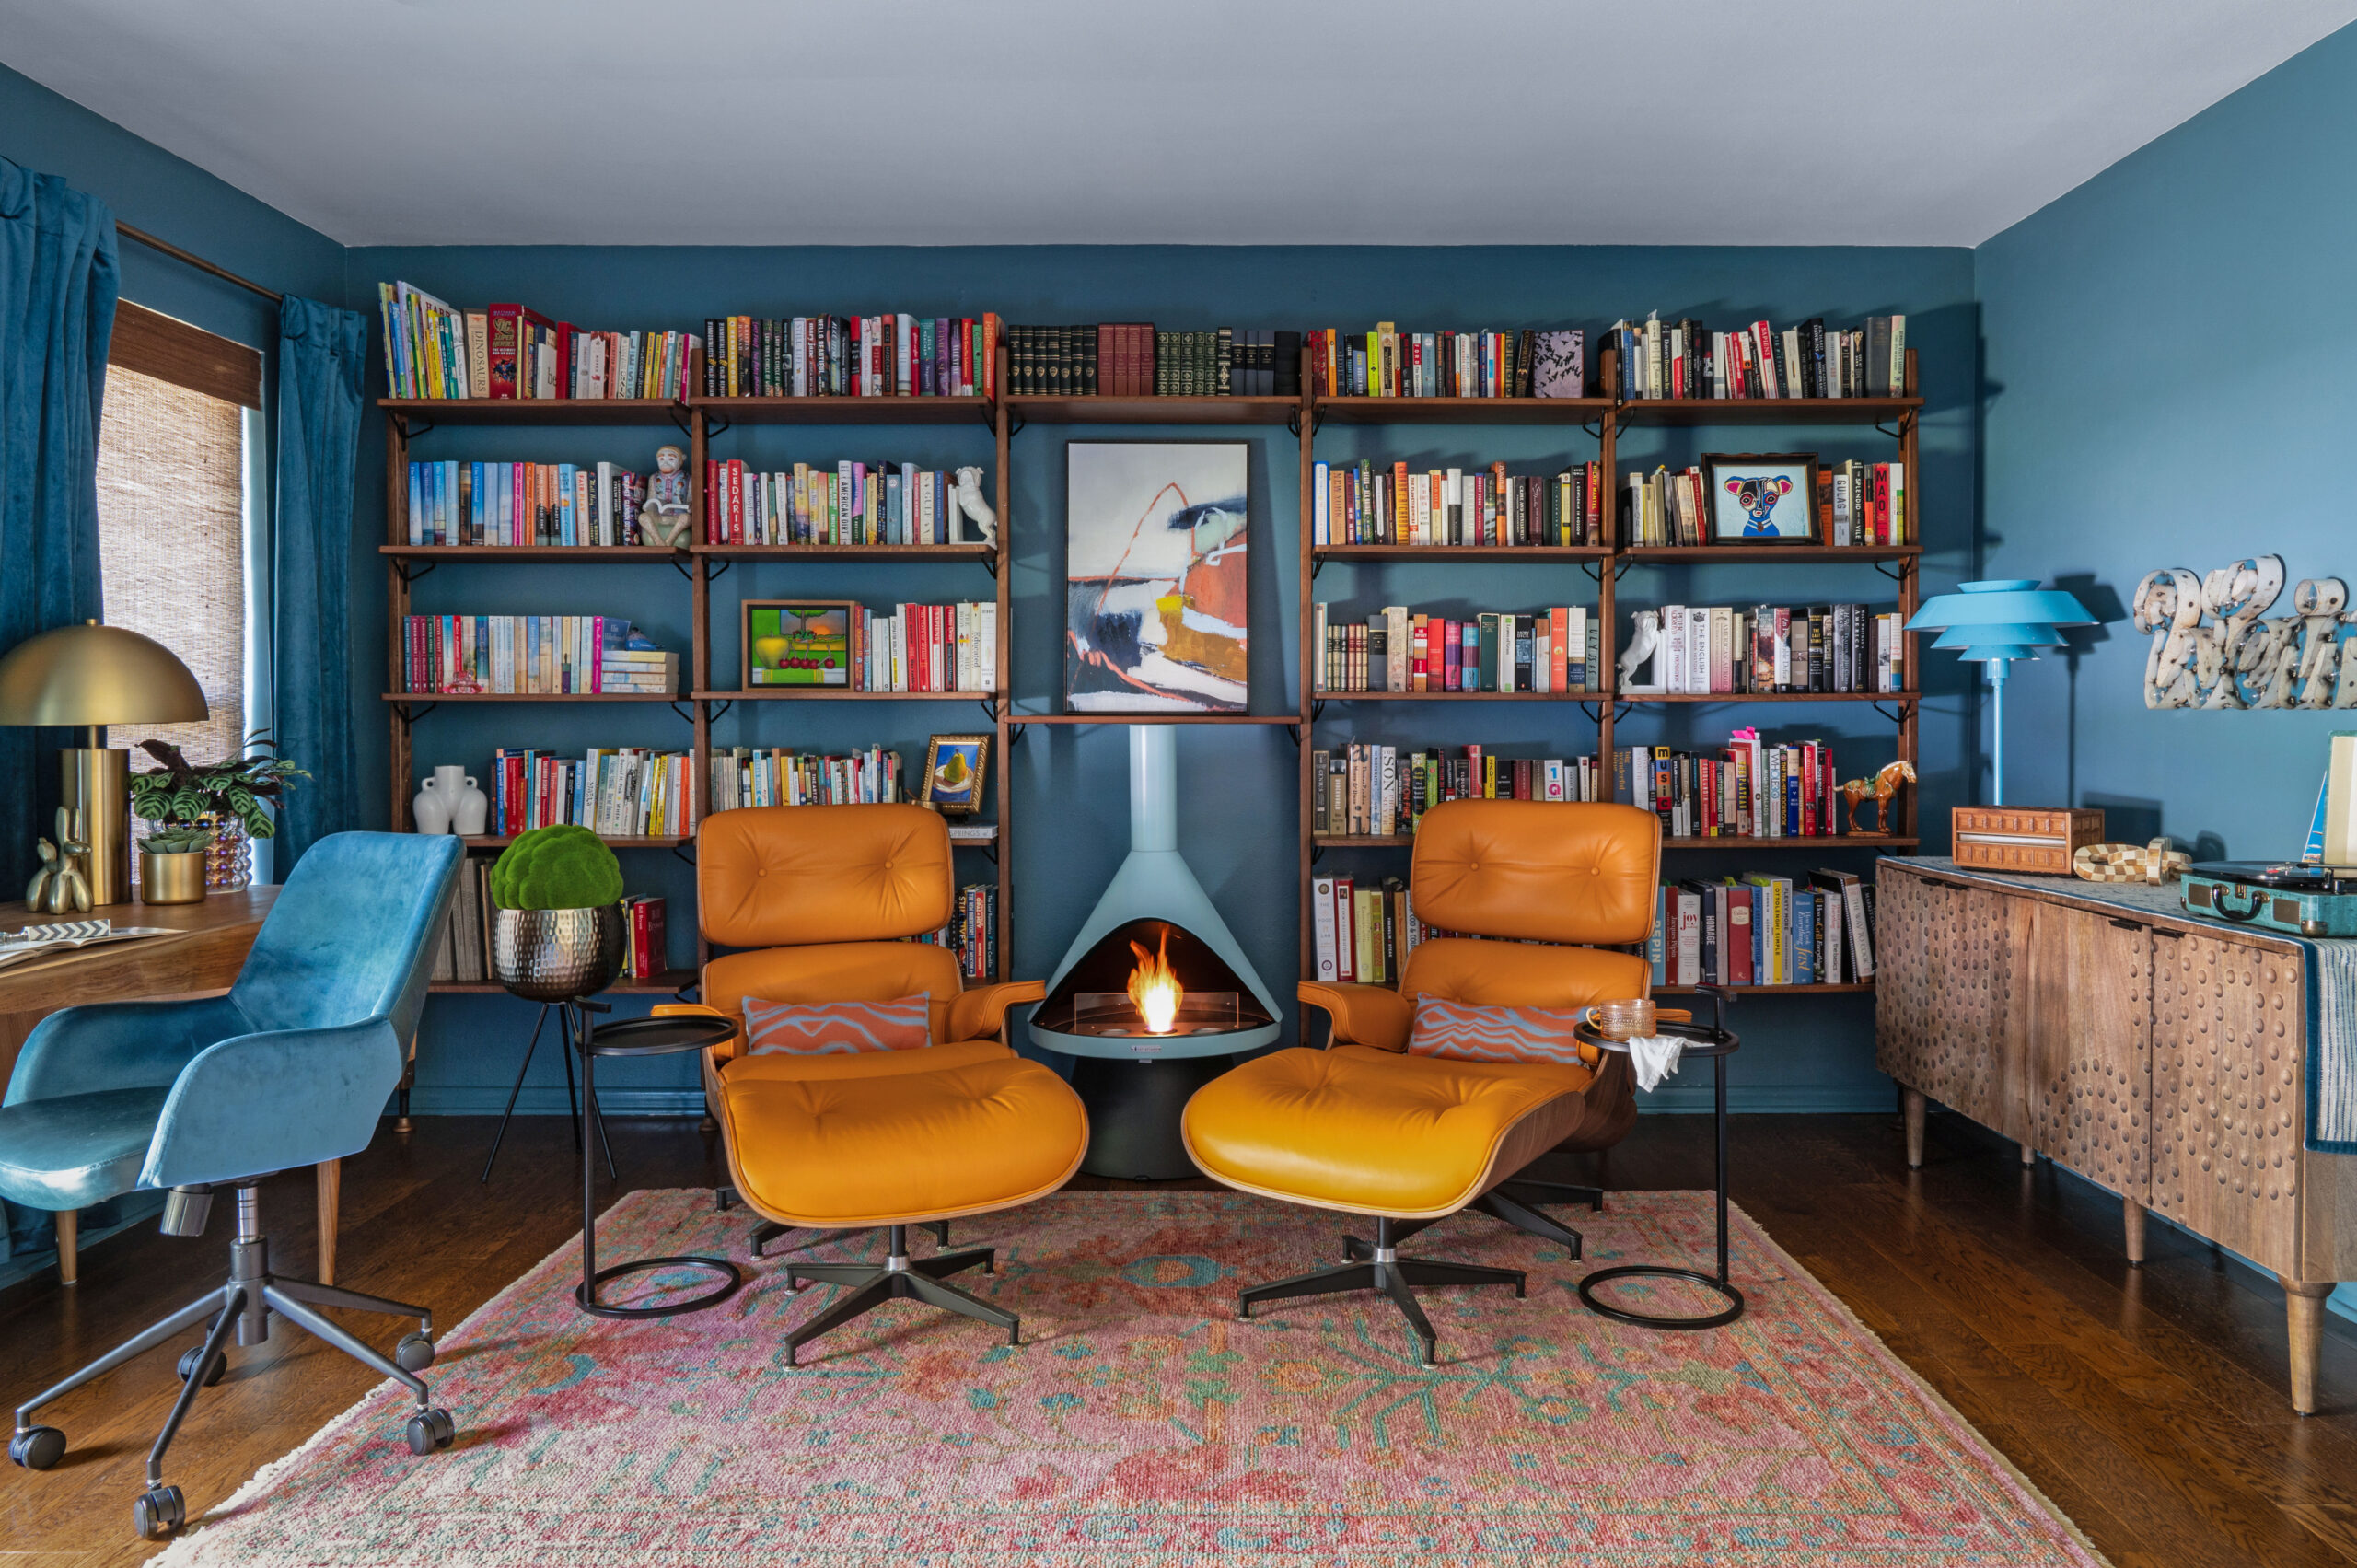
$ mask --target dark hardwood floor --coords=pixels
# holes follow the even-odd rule
[[[2357,1331],[2332,1318],[2320,1365],[2320,1414],[2304,1421],[2289,1409],[2282,1296],[2272,1283],[2156,1222],[2142,1270],[2123,1262],[2118,1202],[2049,1166],[2022,1169],[2014,1148],[1953,1116],[1934,1116],[1924,1170],[1905,1170],[1896,1116],[1736,1118],[1733,1133],[1736,1199],[2079,1524],[2119,1568],[2201,1568],[2210,1564],[2357,1566]],[[578,1167],[563,1121],[519,1121],[488,1188],[474,1179],[492,1130],[488,1119],[427,1120],[345,1164],[341,1283],[428,1304],[447,1328],[577,1232]],[[174,1395],[173,1353],[157,1352],[42,1412],[73,1441],[64,1464],[40,1475],[0,1465],[0,1568],[87,1568],[138,1561],[152,1553],[129,1530],[145,1451]],[[164,1239],[146,1225],[89,1250],[74,1292],[38,1279],[0,1295],[0,1396],[12,1405],[175,1307],[225,1272],[226,1215],[200,1241]],[[169,1471],[196,1516],[367,1391],[369,1374],[301,1333],[284,1332],[233,1357],[229,1377],[201,1400],[172,1452]],[[1645,1117],[1601,1171],[1620,1188],[1705,1187],[1711,1174],[1707,1117]],[[686,1121],[614,1120],[611,1130],[628,1186],[711,1186],[717,1148]],[[264,1197],[276,1265],[298,1275],[312,1268],[310,1186],[288,1178]],[[346,1318],[373,1342],[389,1347],[401,1330],[384,1320]]]

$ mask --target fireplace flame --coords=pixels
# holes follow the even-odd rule
[[[1129,943],[1139,962],[1129,979],[1127,992],[1142,1016],[1148,1033],[1160,1035],[1171,1033],[1184,992],[1167,958],[1168,930],[1163,930],[1158,951],[1151,954],[1135,941]]]

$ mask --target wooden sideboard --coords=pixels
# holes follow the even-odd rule
[[[1908,1164],[1922,1165],[1926,1099],[1937,1101],[2021,1144],[2025,1164],[2042,1155],[2123,1198],[2127,1259],[2142,1262],[2147,1209],[2274,1272],[2286,1292],[2292,1402],[2312,1413],[2324,1302],[2337,1281],[2357,1276],[2357,1156],[2306,1151],[2307,957],[2300,943],[2170,911],[2159,893],[2134,908],[2092,897],[2097,886],[2059,877],[2035,886],[1934,861],[1882,860],[1877,867],[1877,1063],[1904,1089]]]

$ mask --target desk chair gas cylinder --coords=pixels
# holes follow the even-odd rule
[[[1239,1316],[1271,1300],[1369,1289],[1384,1292],[1411,1327],[1422,1364],[1432,1364],[1437,1337],[1413,1294],[1414,1285],[1526,1285],[1522,1271],[1401,1257],[1397,1248],[1410,1236],[1464,1209],[1476,1209],[1580,1255],[1581,1238],[1510,1186],[1531,1161],[1553,1149],[1599,1150],[1625,1136],[1636,1115],[1628,1061],[1585,1047],[1574,1060],[1498,1060],[1406,1054],[1420,995],[1476,1006],[1566,1009],[1646,993],[1651,973],[1645,958],[1607,947],[1643,942],[1651,932],[1661,843],[1657,818],[1630,806],[1482,800],[1446,803],[1426,812],[1416,831],[1410,891],[1419,918],[1455,935],[1416,946],[1399,988],[1304,983],[1300,998],[1333,1019],[1329,1048],[1283,1050],[1245,1063],[1195,1093],[1182,1122],[1189,1153],[1206,1175],[1234,1189],[1375,1220],[1372,1240],[1346,1237],[1341,1264],[1240,1291]]]
[[[185,1522],[181,1490],[164,1481],[162,1459],[200,1390],[221,1380],[228,1342],[262,1343],[274,1315],[304,1329],[410,1390],[415,1405],[405,1435],[419,1456],[450,1446],[454,1424],[416,1374],[433,1364],[429,1309],[273,1273],[261,1221],[259,1184],[269,1175],[352,1156],[366,1148],[398,1083],[425,997],[435,941],[449,911],[463,848],[457,838],[353,832],[325,837],[304,854],[264,922],[236,984],[226,995],[189,1002],[135,1002],[68,1008],[43,1018],[22,1049],[0,1115],[0,1196],[44,1209],[81,1207],[137,1190],[165,1190],[164,1234],[203,1235],[216,1189],[235,1189],[236,1223],[226,1281],[16,1410],[9,1456],[19,1467],[48,1470],[65,1454],[64,1433],[29,1419],[41,1407],[193,1329],[205,1336],[178,1362],[183,1387],[148,1457],[145,1489],[134,1504],[139,1535],[158,1539]],[[326,1317],[325,1307],[417,1319],[389,1358]]]

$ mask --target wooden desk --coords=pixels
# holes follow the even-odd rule
[[[210,896],[200,903],[161,906],[130,903],[104,906],[86,915],[30,915],[21,900],[0,905],[0,931],[14,932],[33,924],[104,915],[121,925],[168,927],[181,935],[76,949],[0,969],[0,1084],[8,1080],[23,1043],[41,1018],[58,1009],[103,1002],[216,994],[232,985],[279,890],[273,885]],[[332,1162],[317,1167],[320,1281],[332,1283],[340,1167]],[[70,1212],[57,1214],[61,1283],[76,1283],[77,1217]]]

